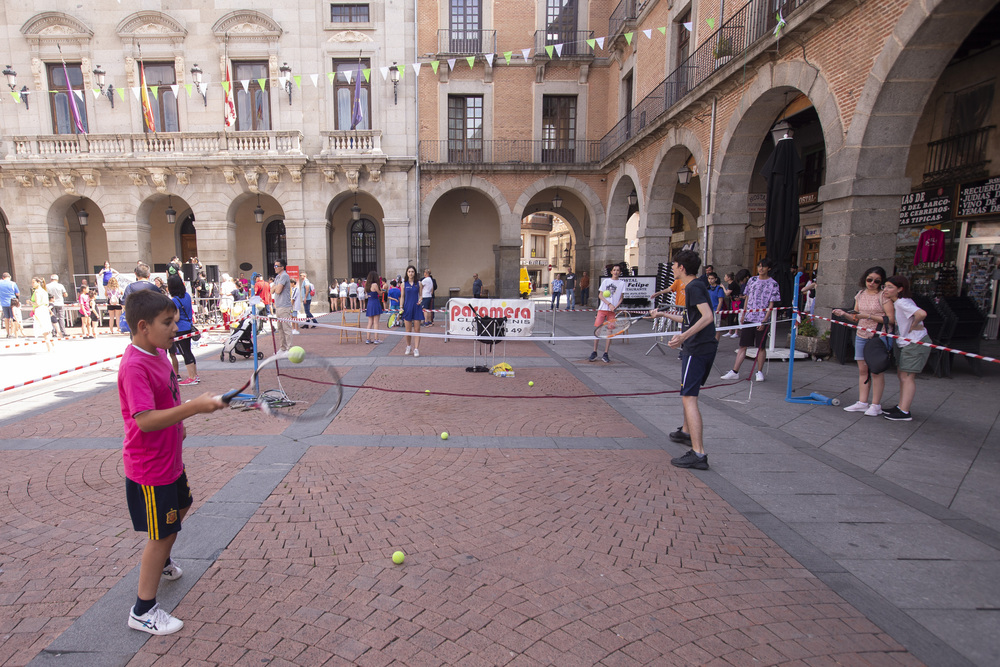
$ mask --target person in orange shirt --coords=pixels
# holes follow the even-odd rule
[[[651,298],[654,299],[659,296],[664,294],[671,293],[675,294],[674,306],[685,306],[685,293],[683,284],[678,278],[670,286],[663,290],[654,293]]]

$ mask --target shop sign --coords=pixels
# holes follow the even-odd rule
[[[804,238],[808,239],[817,238],[821,237],[821,227],[815,227],[805,228],[804,233]]]
[[[765,193],[748,193],[748,213],[766,213],[767,194]]]
[[[818,193],[814,192],[808,193],[799,196],[798,202],[800,206],[816,204],[818,200]]]
[[[521,259],[521,266],[548,266],[549,262],[547,258],[533,258],[529,259]]]
[[[915,225],[930,225],[939,224],[951,219],[952,201],[951,193],[942,188],[915,192],[903,196],[901,202],[899,223],[900,227]]]
[[[1000,176],[989,179],[963,184],[959,188],[959,199],[957,217],[967,217],[1000,214]]]

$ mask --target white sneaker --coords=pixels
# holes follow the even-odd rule
[[[739,374],[732,370],[730,370],[720,378],[726,380],[732,380],[739,379]]]
[[[882,410],[880,404],[871,404],[867,409],[864,414],[867,416],[878,416],[882,414]]]
[[[412,346],[407,346],[405,349],[404,355],[411,355],[412,351]]]
[[[165,567],[162,572],[162,578],[168,580],[173,581],[181,578],[183,571],[173,560],[171,563]]]
[[[728,335],[732,338],[737,338],[739,337],[739,333],[737,331],[733,331]]]
[[[862,402],[859,401],[852,405],[843,408],[844,411],[851,412],[866,412],[870,407],[868,403]]]
[[[762,382],[766,379],[764,375],[761,371],[757,371],[755,375],[755,381],[758,382]]]
[[[290,333],[293,335],[299,335],[300,332],[298,330],[294,330]]]
[[[419,357],[420,355],[419,351],[418,349],[414,349],[413,352],[413,356],[415,357]]]
[[[184,622],[161,609],[158,603],[143,616],[135,616],[134,608],[130,608],[128,627],[155,635],[168,635],[179,631],[183,626]]]

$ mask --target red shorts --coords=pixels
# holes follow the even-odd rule
[[[599,310],[597,313],[594,324],[595,328],[601,326],[607,319],[613,322],[617,319],[614,311],[603,310]]]

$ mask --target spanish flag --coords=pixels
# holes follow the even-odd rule
[[[149,99],[143,62],[140,60],[141,105],[146,126],[149,132],[156,132],[155,120]]]

